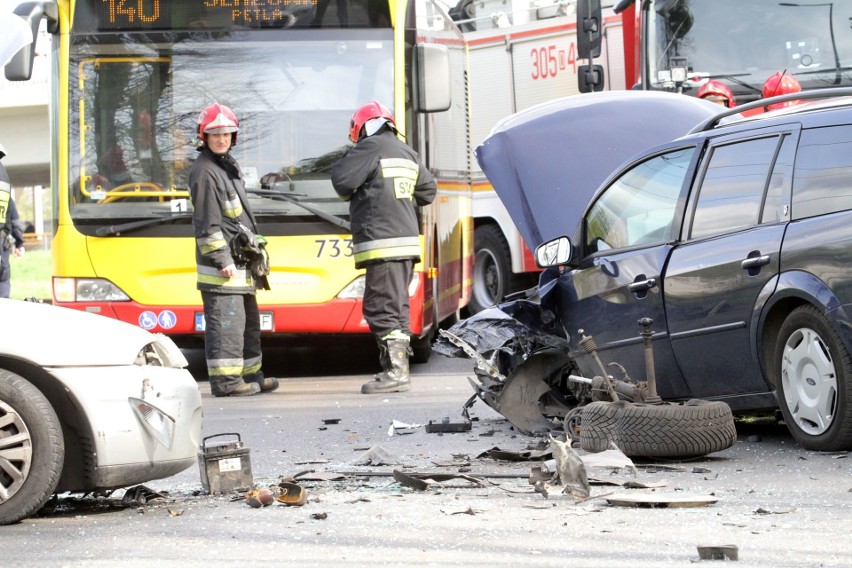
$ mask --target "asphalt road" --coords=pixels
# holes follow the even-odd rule
[[[199,466],[145,486],[163,496],[122,504],[122,490],[108,497],[63,496],[52,510],[14,526],[0,527],[0,566],[134,567],[259,566],[480,566],[484,567],[549,566],[643,567],[684,566],[699,561],[697,546],[736,545],[739,566],[852,566],[852,461],[848,453],[824,454],[801,450],[779,424],[738,424],[738,441],[732,448],[689,462],[636,463],[637,468],[587,467],[592,482],[590,499],[581,500],[551,487],[547,498],[527,482],[531,469],[542,464],[524,458],[547,447],[546,440],[520,435],[499,415],[478,401],[471,407],[472,430],[453,434],[427,433],[422,425],[445,418],[461,422],[461,409],[473,392],[467,380],[470,362],[433,357],[429,365],[416,367],[412,391],[400,394],[361,396],[358,386],[370,377],[372,360],[350,352],[347,364],[359,374],[300,375],[298,365],[344,367],[343,353],[306,353],[266,362],[287,377],[275,393],[246,398],[212,399],[207,382],[200,382],[205,404],[204,436],[238,431],[247,449],[256,486],[274,486],[284,477],[297,476],[308,497],[305,506],[249,507],[240,493],[202,495]],[[393,479],[395,469],[414,476],[423,472],[457,477],[416,490]],[[641,495],[693,505],[705,500],[716,501],[702,506],[651,508],[624,506],[624,500]],[[518,455],[520,462],[482,456],[496,447]],[[356,464],[371,449],[388,463]],[[413,427],[392,429],[394,420]],[[339,475],[339,480],[309,479]],[[628,481],[644,487],[627,488]]]

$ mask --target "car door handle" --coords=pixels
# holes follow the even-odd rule
[[[637,292],[647,290],[652,288],[656,286],[656,278],[649,278],[642,281],[637,281],[628,285],[628,290],[631,292]]]
[[[748,258],[742,261],[741,265],[742,269],[748,269],[757,268],[766,265],[770,263],[770,255],[762,255],[759,256]]]

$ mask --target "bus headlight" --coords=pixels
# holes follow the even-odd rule
[[[63,278],[53,278],[53,284],[54,296],[58,302],[95,302],[118,301],[129,301],[130,299],[123,291],[108,280],[99,278],[89,279]]]
[[[340,299],[359,299],[363,298],[365,286],[365,276],[361,275],[345,287],[337,296]]]
[[[359,299],[363,298],[365,286],[365,277],[362,275],[357,278],[344,288],[337,296],[339,299]],[[419,286],[421,276],[419,272],[414,272],[408,289],[409,296],[414,296]]]

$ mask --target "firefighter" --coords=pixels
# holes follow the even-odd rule
[[[710,80],[700,88],[696,94],[697,98],[704,99],[729,108],[732,108],[736,106],[735,98],[731,90],[725,84],[715,80]]]
[[[247,229],[256,238],[257,229],[254,216],[250,209],[239,165],[229,152],[238,139],[239,123],[231,109],[217,102],[203,109],[198,118],[198,149],[200,153],[192,166],[189,177],[190,197],[194,208],[193,220],[196,242],[197,286],[202,296],[205,321],[205,353],[211,391],[214,396],[247,396],[262,392],[270,392],[279,388],[278,379],[263,377],[259,310],[256,298],[257,282],[238,249],[233,248],[239,234]]]
[[[351,118],[349,136],[354,145],[332,168],[332,182],[335,190],[343,200],[348,201],[352,225],[353,245],[355,267],[367,270],[362,309],[365,319],[378,344],[382,371],[360,389],[363,394],[409,391],[410,322],[408,289],[413,273],[413,265],[420,260],[418,207],[431,203],[436,193],[436,185],[430,172],[425,168],[416,152],[400,140],[394,119],[388,108],[376,101],[371,101],[358,109]]]
[[[4,166],[0,162],[0,298],[9,298],[11,291],[11,269],[9,259],[10,253],[14,252],[16,258],[21,256],[25,253],[23,234],[19,218],[12,195],[12,190],[9,176]],[[4,148],[0,144],[0,160],[6,155]]]
[[[768,78],[764,83],[762,89],[763,99],[781,95],[801,92],[801,86],[798,80],[794,77],[783,72],[777,72]],[[796,100],[768,105],[767,110],[772,110],[794,106],[801,101]]]

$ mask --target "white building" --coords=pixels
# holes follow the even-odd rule
[[[9,174],[14,190],[14,196],[23,221],[32,225],[30,231],[40,234],[45,233],[45,217],[49,218],[50,168],[50,144],[48,102],[49,98],[49,38],[43,31],[38,40],[32,78],[27,82],[11,82],[6,80],[4,74],[0,73],[0,143],[8,153],[2,162]],[[8,0],[0,0],[4,9]]]

